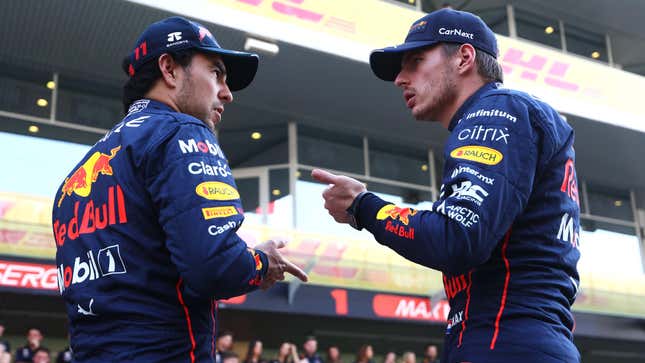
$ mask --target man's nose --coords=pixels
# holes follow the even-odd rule
[[[231,103],[233,100],[233,96],[231,91],[226,83],[224,83],[224,85],[220,90],[218,96],[222,101],[224,103]]]
[[[409,84],[409,82],[408,78],[403,70],[401,70],[397,75],[394,81],[394,84],[399,87],[403,88],[405,86]]]

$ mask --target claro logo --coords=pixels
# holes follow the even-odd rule
[[[481,146],[470,145],[460,147],[451,151],[450,156],[457,159],[462,159],[469,160],[488,165],[495,165],[499,163],[503,158],[503,154],[495,149],[490,148]]]

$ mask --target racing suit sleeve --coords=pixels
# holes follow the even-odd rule
[[[158,141],[153,142],[147,152],[149,156],[146,168],[146,186],[159,214],[159,221],[166,235],[166,243],[172,263],[176,266],[183,282],[190,292],[202,297],[229,298],[257,289],[269,266],[267,258],[263,251],[250,249],[236,232],[244,220],[240,197],[229,166],[213,134],[205,126],[188,123],[173,123],[174,127],[162,133]]]
[[[486,109],[502,110],[513,117],[475,117],[461,121],[452,132],[447,142],[444,152],[445,161],[443,182],[439,199],[433,203],[430,210],[418,210],[398,207],[370,193],[363,197],[358,208],[358,222],[373,234],[377,241],[391,248],[410,261],[451,274],[463,273],[488,260],[495,247],[527,204],[537,165],[541,130],[531,127],[529,108],[518,101],[513,102],[501,97],[494,97],[494,101],[489,100]]]

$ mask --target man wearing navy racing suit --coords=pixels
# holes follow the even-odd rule
[[[416,119],[439,122],[451,132],[444,151],[445,163],[440,196],[429,211],[398,207],[368,192],[360,181],[319,170],[312,171],[315,179],[332,185],[323,193],[325,206],[336,221],[367,229],[377,240],[413,262],[442,271],[445,291],[450,304],[443,359],[444,363],[535,362],[576,362],[580,359],[572,337],[574,323],[570,308],[578,291],[579,279],[576,267],[578,259],[579,202],[574,164],[573,129],[549,105],[524,93],[501,87],[502,72],[497,60],[496,37],[481,20],[473,14],[443,8],[413,23],[403,45],[373,51],[370,58],[371,69],[381,79],[393,82],[403,90],[404,101]]]
[[[70,324],[70,339],[75,362],[215,362],[215,351],[217,299],[234,297],[261,288],[268,288],[288,272],[305,281],[307,276],[278,252],[285,242],[268,241],[251,250],[236,232],[244,220],[239,194],[226,159],[214,135],[215,126],[220,122],[225,105],[233,100],[232,92],[250,85],[257,69],[257,55],[222,49],[209,31],[200,24],[176,16],[150,25],[139,38],[131,55],[124,60],[124,70],[130,75],[124,90],[124,105],[128,110],[126,117],[96,143],[63,182],[54,202],[53,227],[57,248],[56,259],[60,291],[65,301]]]

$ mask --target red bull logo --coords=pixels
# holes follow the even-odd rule
[[[110,164],[111,159],[113,159],[122,146],[117,146],[111,150],[109,155],[97,151],[90,156],[83,164],[66,179],[61,189],[61,196],[57,204],[59,208],[65,196],[70,196],[74,193],[79,196],[84,197],[90,196],[92,184],[97,181],[99,175],[113,175],[113,170]]]
[[[263,266],[260,255],[253,249],[251,248],[247,248],[248,252],[253,256],[255,262],[256,268],[257,271],[261,271],[263,267]]]
[[[260,255],[253,249],[251,248],[246,248],[253,257],[256,267],[256,271],[261,271],[263,267],[263,266]],[[260,286],[262,279],[260,274],[249,280],[249,285],[252,286]]]
[[[261,271],[263,267],[263,266],[260,255],[254,253],[254,258],[256,266],[256,270],[259,271]]]
[[[428,24],[427,21],[424,20],[414,24],[411,26],[408,33],[417,32],[419,32],[425,30],[425,26]]]
[[[94,233],[95,231],[104,229],[117,224],[127,224],[127,214],[124,194],[120,186],[117,185],[108,187],[104,203],[100,203],[91,198],[84,200],[82,205],[80,201],[75,202],[73,208],[73,214],[70,219],[61,221],[57,219],[53,223],[54,235],[58,246],[64,246],[66,239],[75,240],[81,235]]]
[[[379,220],[384,220],[388,219],[397,220],[401,222],[402,224],[407,225],[409,224],[409,217],[416,215],[418,211],[410,208],[400,208],[392,204],[390,204],[381,208],[378,212],[376,218]]]
[[[396,235],[407,239],[414,240],[415,238],[415,231],[413,227],[406,228],[406,226],[402,225],[395,224],[390,220],[388,220],[385,227],[385,230]]]

